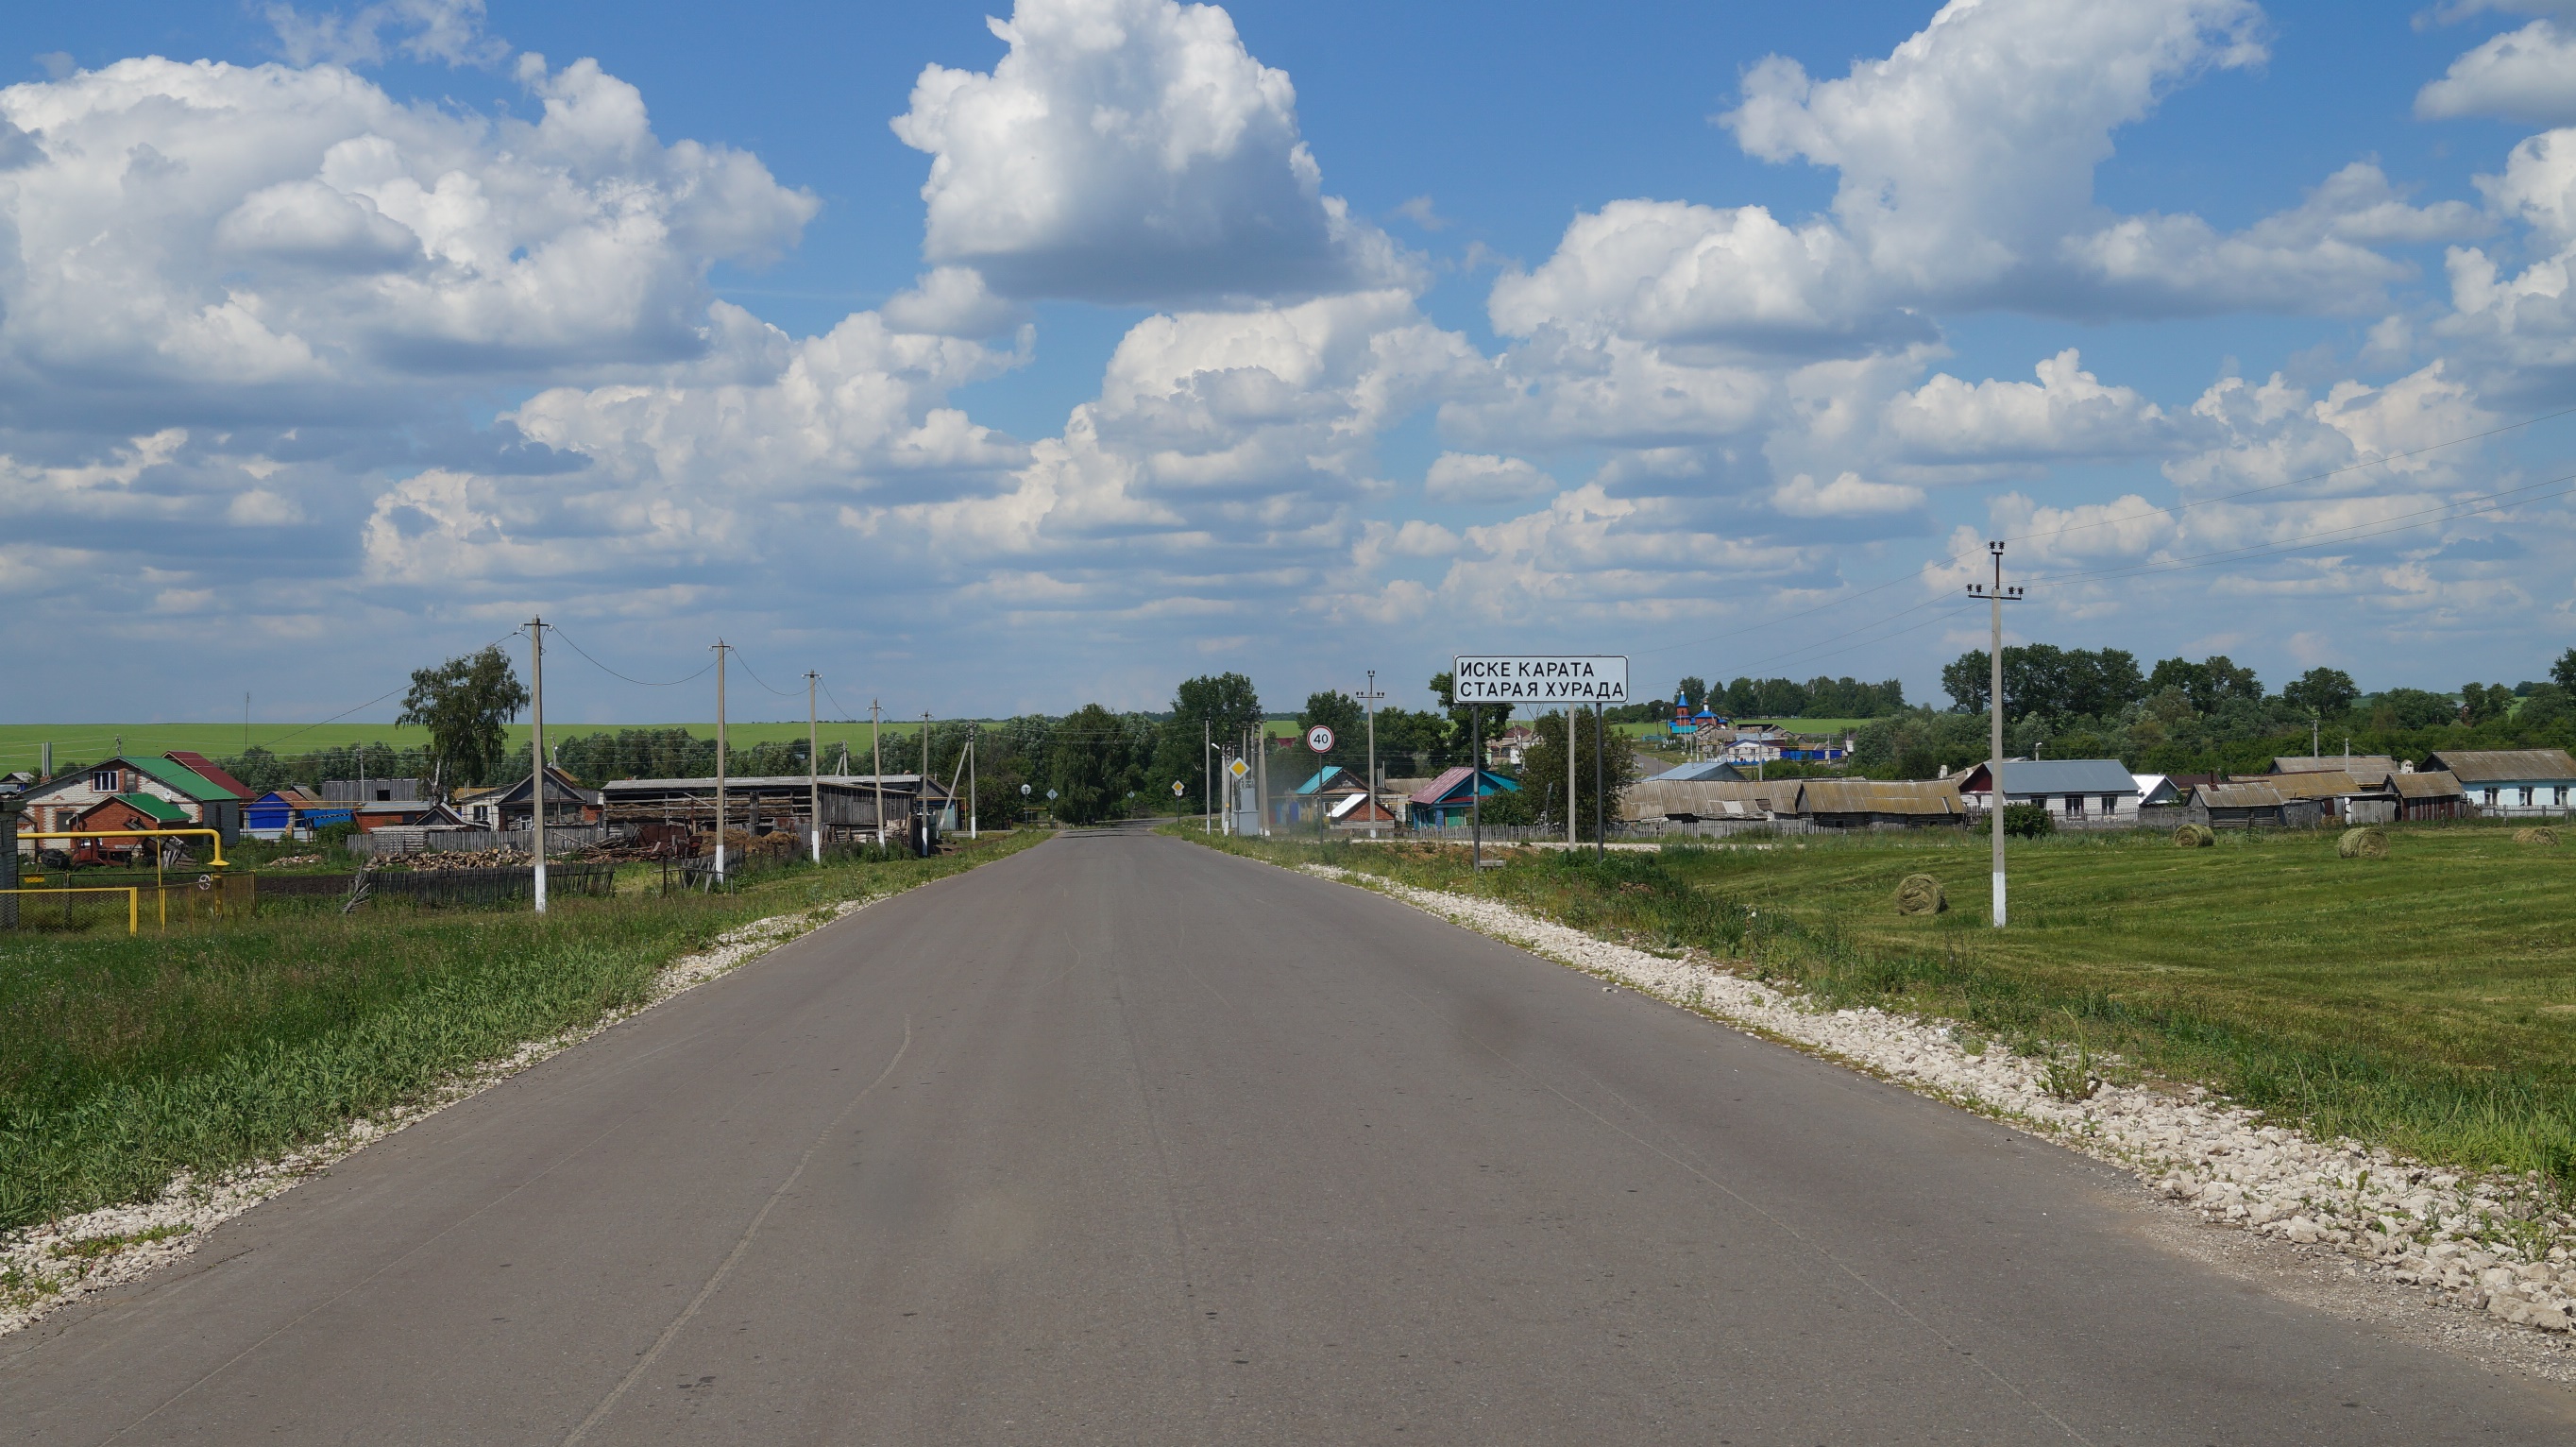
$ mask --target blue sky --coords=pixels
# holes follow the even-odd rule
[[[1982,538],[2005,535],[2035,594],[2016,631],[2060,645],[2235,656],[2274,683],[2322,662],[2375,686],[2537,678],[2576,632],[2566,489],[2576,416],[2461,440],[2576,405],[2576,316],[2561,305],[2576,221],[2575,7],[1988,0],[1980,5],[1371,6],[1031,0],[988,29],[983,5],[702,7],[397,0],[349,9],[126,4],[25,23],[0,137],[0,608],[11,618],[9,721],[190,718],[251,682],[268,717],[334,714],[538,611],[633,678],[688,674],[721,632],[769,676],[820,669],[841,699],[947,713],[1158,705],[1187,673],[1240,667],[1282,704],[1377,668],[1404,703],[1453,650],[1520,646],[1630,653],[1650,687],[1685,673],[1898,676],[1920,697],[1983,623],[1952,604]],[[698,689],[642,690],[573,659],[548,679],[561,718],[703,717]]]

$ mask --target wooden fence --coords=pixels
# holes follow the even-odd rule
[[[530,865],[449,870],[380,870],[368,872],[368,887],[375,898],[410,900],[423,905],[494,906],[533,895],[534,868]],[[347,898],[360,876],[354,873],[262,876],[258,879],[257,892],[265,898]],[[548,865],[549,897],[577,895],[604,897],[612,895],[616,865],[605,863]]]

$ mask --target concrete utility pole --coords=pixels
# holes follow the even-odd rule
[[[717,705],[716,742],[715,879],[720,883],[726,879],[727,859],[726,845],[727,803],[726,663],[729,647],[722,639],[713,648],[718,652],[716,700]]]
[[[1567,843],[1570,851],[1578,844],[1577,821],[1577,765],[1576,732],[1577,706],[1569,701],[1565,711],[1565,742],[1567,753]]]
[[[924,711],[921,744],[922,760],[921,764],[920,783],[917,787],[916,797],[921,811],[927,812],[927,784],[931,776],[931,731],[932,715],[930,711]],[[925,833],[925,847],[928,841]]]
[[[1374,841],[1378,836],[1376,816],[1380,809],[1379,798],[1379,784],[1374,746],[1374,706],[1383,696],[1374,686],[1374,670],[1367,670],[1368,686],[1363,698],[1367,711],[1367,793],[1369,838]]]
[[[882,749],[880,733],[881,711],[879,701],[871,700],[872,777],[874,786],[874,807],[876,842],[879,849],[883,849],[886,841],[884,811]]]
[[[541,915],[547,911],[547,877],[545,827],[546,760],[543,727],[542,635],[544,626],[541,617],[530,620],[529,631],[532,647],[532,701],[533,895],[534,912]],[[363,770],[362,766],[361,809],[364,801]]]
[[[978,815],[976,773],[976,745],[979,740],[980,724],[970,723],[970,732],[966,747],[968,768],[967,784],[968,788],[968,814],[970,842],[978,838]]]
[[[822,839],[819,804],[819,736],[816,701],[816,691],[819,675],[809,670],[807,676],[809,683],[809,830],[812,862],[819,865],[822,859]]]
[[[1992,832],[1992,927],[2003,928],[2007,921],[2004,814],[2008,797],[2004,785],[2004,716],[2002,602],[2022,600],[2023,590],[2018,585],[2007,589],[2000,580],[2004,542],[1989,541],[1994,580],[1991,586],[1977,583],[1968,584],[1969,594],[1990,601],[1991,625],[1990,672],[1990,821]]]

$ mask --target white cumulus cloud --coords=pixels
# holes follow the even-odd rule
[[[1525,460],[1497,455],[1443,452],[1426,471],[1426,494],[1437,501],[1472,503],[1527,500],[1547,496],[1558,490],[1556,480]]]
[[[1772,492],[1772,505],[1785,514],[1803,517],[1856,517],[1907,512],[1922,506],[1927,495],[1915,486],[1871,482],[1848,470],[1822,484],[1806,473],[1796,474]]]
[[[2163,410],[2130,387],[2105,385],[2081,366],[2080,354],[2072,347],[2036,364],[2037,384],[1990,379],[1973,385],[1948,374],[1935,375],[1920,387],[1892,398],[1885,411],[1888,432],[1910,457],[1949,461],[2116,456],[2163,450],[2173,437]]]
[[[1322,191],[1321,171],[1299,135],[1291,79],[1249,55],[1224,9],[1167,0],[1018,0],[1010,20],[988,22],[1010,49],[989,74],[931,65],[919,75],[908,112],[891,122],[897,137],[934,158],[921,194],[928,207],[924,252],[933,263],[972,266],[1003,296],[1169,304],[1228,298],[1288,298],[1402,282],[1413,270],[1388,238]]]
[[[2513,32],[2497,35],[2457,58],[2441,78],[2425,85],[2415,98],[2415,115],[2429,119],[2487,115],[2539,124],[2562,124],[2576,119],[2576,38],[2545,17]]]

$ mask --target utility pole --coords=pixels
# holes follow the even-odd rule
[[[1368,686],[1363,698],[1367,711],[1367,791],[1369,838],[1373,841],[1378,838],[1376,816],[1379,811],[1379,785],[1374,746],[1374,706],[1383,696],[1374,686],[1374,669],[1367,670]]]
[[[921,781],[917,789],[916,798],[919,803],[921,812],[927,812],[927,785],[931,776],[931,744],[930,739],[932,716],[931,711],[924,711],[921,741]],[[928,842],[926,831],[923,841],[926,849]],[[953,805],[953,789],[951,802]]]
[[[809,830],[812,862],[818,865],[822,862],[822,840],[819,803],[819,765],[818,724],[816,703],[817,673],[809,671],[807,676],[809,683]]]
[[[251,695],[249,691],[245,691],[244,698],[244,751],[246,755],[251,746],[250,716],[251,712]]]
[[[872,778],[874,787],[874,808],[876,843],[881,852],[886,843],[884,812],[882,750],[880,733],[881,711],[879,701],[871,699]]]
[[[1202,764],[1204,817],[1202,834],[1213,835],[1215,818],[1214,801],[1215,775],[1209,755],[1214,746],[1212,742],[1212,720],[1203,716],[1203,741]]]
[[[547,912],[547,889],[545,823],[546,775],[543,724],[542,634],[544,626],[541,617],[532,619],[529,628],[532,650],[532,706],[533,894],[534,912],[541,915]]]
[[[978,838],[978,813],[976,773],[976,746],[979,740],[980,724],[970,721],[970,732],[967,743],[968,779],[968,811],[970,842]]]
[[[1992,833],[1992,927],[2000,929],[2007,925],[2004,814],[2008,797],[2004,781],[2004,716],[2002,602],[2022,600],[2023,590],[2019,585],[2007,589],[2001,580],[2001,560],[2005,544],[2000,541],[1989,541],[1993,570],[1993,584],[1968,584],[1969,594],[1990,601],[1991,625],[1990,673],[1990,821]]]
[[[718,883],[725,882],[727,862],[726,844],[727,804],[726,796],[728,753],[726,725],[726,663],[729,647],[721,638],[714,648],[718,653],[717,671],[715,863],[715,878]]]
[[[1565,726],[1568,773],[1567,778],[1567,843],[1570,852],[1578,845],[1577,822],[1577,758],[1576,735],[1577,706],[1569,700],[1565,712]]]
[[[1595,702],[1596,742],[1596,786],[1595,795],[1596,817],[1596,862],[1606,858],[1606,785],[1604,756],[1606,752],[1606,727],[1602,704]]]

